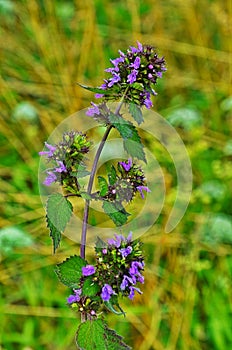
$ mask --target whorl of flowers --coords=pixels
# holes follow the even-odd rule
[[[55,145],[51,145],[46,142],[45,141],[45,145],[48,150],[40,152],[39,153],[40,156],[45,156],[48,162],[52,162],[52,166],[46,170],[47,176],[44,182],[43,182],[46,186],[50,186],[52,183],[57,182],[61,183],[66,190],[76,193],[79,187],[76,179],[78,172],[83,170],[84,165],[82,162],[84,155],[89,152],[90,143],[87,139],[85,135],[79,132],[72,131],[64,133],[62,141]]]
[[[103,306],[107,301],[118,306],[118,301],[117,300],[119,296],[125,296],[132,300],[136,293],[143,294],[137,285],[144,283],[144,278],[142,274],[144,267],[144,260],[141,249],[141,242],[138,240],[132,240],[132,235],[131,231],[126,239],[122,234],[119,235],[115,234],[113,238],[108,240],[108,244],[100,240],[100,244],[96,244],[96,265],[87,265],[82,268],[82,278],[79,287],[73,290],[74,293],[67,298],[67,302],[71,307],[87,314],[90,318],[95,316],[101,305]],[[88,279],[89,284],[95,285],[96,294],[95,296],[91,295],[91,299],[87,296],[82,294],[82,289]]]
[[[137,41],[137,47],[129,47],[126,53],[119,50],[119,57],[109,60],[113,66],[104,70],[112,75],[107,79],[105,79],[103,84],[99,88],[103,91],[94,96],[99,99],[103,97],[107,100],[115,100],[123,96],[126,103],[134,103],[140,106],[146,106],[149,110],[152,106],[151,96],[157,94],[154,89],[154,85],[157,83],[157,79],[162,77],[163,72],[166,70],[164,57],[158,57],[154,47],[147,45],[143,45]]]
[[[132,163],[132,159],[130,158],[125,162],[118,162],[118,174],[115,175],[115,181],[111,182],[108,186],[108,190],[104,197],[109,200],[119,202],[124,202],[122,201],[130,202],[134,197],[137,192],[139,192],[143,200],[144,198],[144,192],[150,192],[150,189],[146,185],[146,181],[143,170],[138,166]],[[108,177],[113,174],[112,173],[107,175]]]

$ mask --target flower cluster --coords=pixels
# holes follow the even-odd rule
[[[134,297],[136,291],[141,294],[142,293],[138,287],[136,287],[137,283],[144,283],[144,278],[141,272],[144,270],[144,261],[141,249],[141,242],[137,240],[132,241],[132,235],[131,231],[126,239],[123,235],[115,235],[114,239],[109,239],[107,247],[99,249],[96,248],[98,264],[97,265],[100,272],[103,285],[101,292],[101,297],[103,301],[109,301],[112,295],[120,295],[127,296],[132,300]],[[107,284],[103,282],[107,280]]]
[[[79,189],[79,186],[77,182],[77,173],[80,177],[86,172],[83,172],[84,168],[83,158],[85,154],[89,151],[90,143],[86,138],[86,135],[75,131],[63,133],[63,138],[61,142],[56,145],[51,145],[46,142],[45,143],[47,150],[38,153],[41,156],[45,156],[48,162],[52,162],[53,166],[46,170],[47,176],[44,182],[43,182],[46,186],[50,186],[53,182],[60,182],[64,189],[72,193],[77,193]]]
[[[153,88],[156,83],[158,78],[162,78],[162,73],[166,70],[164,57],[159,58],[153,46],[147,45],[143,45],[137,41],[137,47],[130,47],[126,53],[119,50],[119,57],[110,60],[113,66],[104,70],[111,74],[110,78],[104,80],[104,82],[100,87],[100,92],[95,95],[96,99],[103,97],[107,100],[115,100],[125,95],[123,100],[127,103],[134,103],[140,106],[146,106],[149,110],[152,106],[151,96],[157,94]]]
[[[114,238],[108,240],[107,244],[100,240],[100,244],[96,244],[96,266],[88,265],[82,267],[82,277],[80,283],[79,288],[73,290],[74,294],[70,295],[67,299],[67,303],[73,308],[75,308],[79,311],[84,312],[90,317],[95,316],[105,302],[112,302],[112,306],[114,304],[118,305],[118,296],[125,296],[132,300],[135,296],[135,292],[142,293],[136,284],[145,282],[142,273],[144,269],[144,260],[141,249],[141,242],[138,240],[132,240],[132,235],[131,231],[126,239],[122,234],[119,235],[115,234]],[[88,290],[90,295],[88,296],[85,289],[85,284],[88,279],[89,284],[93,289],[89,288]]]
[[[112,201],[120,202],[120,203],[124,201],[129,202],[133,199],[136,193],[139,192],[143,200],[144,198],[144,192],[151,192],[149,188],[145,184],[146,181],[143,170],[138,166],[132,163],[132,159],[130,158],[125,162],[118,162],[118,174],[113,166],[112,166],[110,175],[109,173],[107,178],[111,179],[110,184],[108,184],[108,190],[104,197],[106,199]]]

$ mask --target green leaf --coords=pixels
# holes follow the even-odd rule
[[[110,95],[115,94],[115,92],[110,90],[104,90],[98,87],[92,87],[81,84],[77,82],[77,86],[78,85],[83,88],[87,90],[95,93],[99,93],[105,95]]]
[[[50,235],[52,238],[53,242],[54,254],[60,242],[61,238],[61,233],[64,232],[66,226],[71,217],[73,208],[71,203],[61,194],[60,193],[56,193],[49,196],[47,202],[46,209],[46,213],[47,225],[50,230]]]
[[[123,310],[120,306],[118,302],[118,300],[117,296],[113,295],[112,295],[109,301],[104,302],[104,304],[108,310],[114,313],[115,314],[120,315],[124,315],[125,317],[125,312]],[[121,311],[117,311],[114,306],[115,306]]]
[[[133,128],[135,128],[131,122],[125,120],[121,117],[112,113],[109,116],[109,120],[112,125],[118,130],[120,134],[123,139],[127,139],[133,136]]]
[[[87,262],[79,256],[74,255],[68,258],[63,262],[57,265],[57,267],[55,271],[60,281],[61,282],[65,285],[71,288],[77,288],[79,287],[80,279],[82,276],[82,267],[86,266]]]
[[[146,163],[146,159],[142,144],[141,139],[134,125],[130,122],[125,120],[121,117],[113,114],[111,114],[109,118],[112,125],[118,130],[120,134],[123,139],[123,142],[124,148],[128,154],[134,158],[136,158],[142,160]]]
[[[101,288],[98,284],[93,282],[93,280],[92,276],[89,276],[88,278],[87,276],[83,284],[82,289],[82,293],[84,296],[88,296],[90,297],[94,296],[99,292]]]
[[[124,225],[127,221],[127,219],[130,214],[126,212],[125,208],[119,203],[118,202],[114,202],[104,201],[103,204],[103,208],[105,212],[112,220],[116,226],[120,226]]]
[[[115,184],[117,179],[117,175],[115,167],[112,165],[111,168],[111,170],[109,174],[108,175],[109,184],[112,185],[114,185]]]
[[[134,103],[130,103],[129,106],[129,112],[137,123],[140,124],[144,121],[141,109],[138,105]]]
[[[96,320],[89,320],[85,322],[80,324],[77,331],[76,338],[76,343],[79,350],[109,350],[130,350],[131,348],[123,342],[123,338],[119,335],[113,330],[108,328],[106,324],[103,320],[98,319]]]
[[[98,183],[100,190],[100,196],[104,197],[107,194],[108,190],[108,186],[107,182],[105,178],[101,176],[98,176]]]
[[[134,135],[135,137],[131,139],[126,139],[123,141],[124,147],[124,148],[129,155],[133,158],[136,158],[145,162],[146,164],[146,158],[141,141],[139,141],[139,142],[134,139],[136,139],[136,135]],[[137,131],[136,132],[137,134]]]
[[[100,237],[97,237],[96,243],[95,246],[96,249],[102,249],[107,247],[107,243],[103,241]]]

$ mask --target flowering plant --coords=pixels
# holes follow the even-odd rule
[[[119,315],[126,315],[119,304],[119,297],[127,297],[132,300],[136,292],[141,294],[140,285],[144,283],[144,260],[141,241],[132,239],[132,231],[125,237],[121,234],[116,234],[106,242],[98,237],[95,247],[95,264],[90,264],[85,258],[85,251],[90,201],[100,201],[104,211],[118,228],[122,227],[127,221],[130,214],[125,210],[125,204],[131,202],[137,194],[143,199],[150,190],[147,185],[145,176],[141,166],[136,163],[136,159],[146,162],[143,145],[135,125],[120,113],[123,104],[127,105],[130,114],[137,124],[143,123],[142,107],[151,108],[152,104],[151,95],[157,95],[153,87],[166,69],[164,58],[159,58],[153,47],[149,45],[143,45],[138,42],[136,47],[131,47],[124,53],[119,50],[119,57],[111,61],[112,66],[105,71],[111,74],[100,87],[94,88],[80,85],[86,89],[96,93],[95,98],[103,98],[100,104],[91,103],[91,107],[87,111],[86,115],[93,118],[106,127],[105,132],[95,155],[91,171],[87,169],[86,155],[89,151],[92,145],[86,134],[76,131],[65,132],[61,141],[56,146],[45,142],[46,149],[39,153],[49,164],[43,184],[47,187],[57,182],[61,187],[62,191],[49,195],[46,207],[46,219],[55,252],[58,247],[65,228],[72,215],[73,207],[69,197],[82,197],[85,201],[81,238],[80,255],[71,256],[56,266],[56,273],[60,281],[71,289],[72,293],[67,299],[67,304],[81,315],[81,323],[77,331],[76,340],[77,347],[82,350],[103,349],[130,349],[116,332],[108,328],[103,316],[105,309]],[[98,163],[105,142],[112,128],[118,131],[123,141],[124,148],[128,155],[128,159],[112,164],[106,177],[97,176],[98,189],[95,193],[92,190]],[[119,100],[116,110],[112,112],[106,101],[116,101]],[[81,184],[80,178],[89,176],[87,188]]]

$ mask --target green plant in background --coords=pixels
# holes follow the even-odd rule
[[[136,292],[141,294],[138,284],[144,283],[143,271],[144,267],[144,259],[140,240],[132,240],[132,231],[125,237],[121,234],[116,234],[106,242],[101,239],[100,234],[95,246],[96,264],[90,264],[85,258],[85,252],[90,201],[101,201],[103,210],[115,224],[119,228],[125,224],[130,214],[126,211],[124,203],[131,202],[138,193],[144,199],[146,193],[151,191],[146,184],[145,176],[141,167],[136,164],[135,158],[147,162],[141,139],[134,124],[126,119],[120,112],[123,105],[128,106],[129,113],[137,124],[141,124],[143,120],[141,107],[152,108],[151,96],[156,94],[154,87],[158,78],[162,78],[162,73],[166,70],[164,58],[159,58],[153,47],[138,42],[136,47],[130,47],[126,53],[119,51],[120,56],[110,62],[114,66],[105,70],[112,75],[99,88],[83,87],[96,93],[96,98],[103,98],[103,102],[98,105],[93,102],[86,114],[104,125],[106,129],[95,156],[91,171],[87,170],[85,158],[92,144],[83,133],[75,131],[63,133],[63,139],[56,145],[45,143],[46,149],[39,154],[48,161],[49,167],[46,171],[45,186],[49,186],[55,183],[60,183],[63,192],[49,195],[46,208],[46,217],[55,252],[59,245],[61,239],[61,235],[72,215],[73,207],[68,197],[82,197],[85,201],[85,205],[81,237],[80,256],[74,255],[57,265],[56,274],[62,283],[72,289],[73,293],[67,298],[67,302],[72,308],[80,313],[82,322],[78,328],[76,338],[77,347],[82,350],[103,349],[129,349],[120,336],[114,331],[108,328],[103,316],[105,311],[109,310],[118,315],[126,315],[119,304],[119,297],[125,296],[132,300]],[[117,130],[123,141],[124,148],[130,159],[117,162],[117,166],[112,165],[106,177],[98,176],[98,191],[92,192],[93,183],[95,176],[100,155],[111,129]],[[109,101],[119,101],[115,111],[111,110],[105,103]],[[87,188],[80,185],[79,178],[89,176]]]

